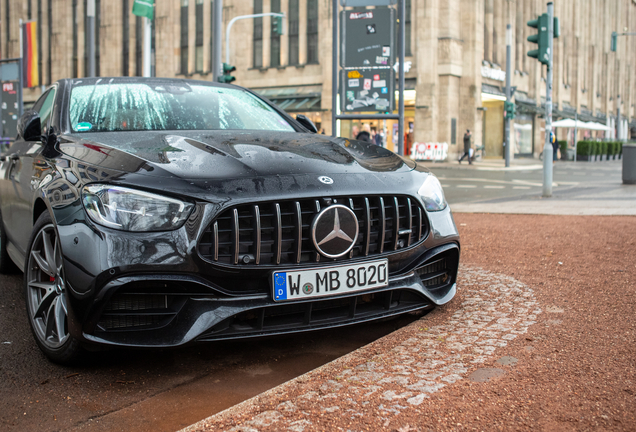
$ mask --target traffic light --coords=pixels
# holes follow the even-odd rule
[[[617,32],[612,32],[611,37],[611,50],[612,52],[616,52],[617,50]]]
[[[283,17],[281,16],[272,16],[272,33],[278,35],[282,35],[284,34],[283,29]]]
[[[529,57],[537,58],[542,63],[547,65],[549,62],[549,54],[548,50],[549,46],[548,31],[548,14],[544,13],[536,19],[527,22],[528,26],[538,29],[538,33],[527,37],[527,41],[538,44],[538,49],[533,50],[526,52]],[[553,38],[558,38],[560,35],[560,25],[558,17],[553,17]]]
[[[511,120],[515,118],[516,111],[516,107],[514,103],[513,102],[505,101],[504,104],[504,110],[506,118]]]
[[[548,33],[548,14],[544,13],[534,20],[527,21],[528,26],[538,29],[538,33],[528,36],[527,41],[538,44],[538,49],[532,50],[527,52],[528,56],[538,59],[542,63],[547,65],[549,62],[549,55],[548,50],[549,46]]]
[[[221,83],[230,83],[236,80],[236,78],[230,74],[235,71],[236,71],[236,67],[226,63],[223,63],[223,73],[219,78],[218,76],[218,81]]]

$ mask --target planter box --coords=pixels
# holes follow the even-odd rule
[[[585,161],[590,162],[594,161],[595,156],[593,155],[577,155],[576,158],[577,161]]]

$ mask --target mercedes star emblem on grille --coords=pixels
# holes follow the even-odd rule
[[[318,180],[323,183],[326,184],[330,185],[334,183],[333,179],[327,176],[321,176],[317,178],[319,179]]]
[[[325,209],[316,216],[312,225],[312,238],[314,245],[320,254],[328,258],[337,258],[342,256],[349,252],[355,244],[358,236],[359,227],[357,218],[354,212],[349,208],[343,205],[335,204]]]

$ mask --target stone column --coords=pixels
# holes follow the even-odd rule
[[[440,0],[430,0],[425,2],[414,2],[414,6],[416,17],[414,21],[417,23],[417,31],[415,35],[414,58],[416,73],[416,100],[414,140],[417,142],[436,141],[438,137],[438,83],[439,79],[438,72],[438,42],[439,6]]]
[[[460,80],[459,107],[459,117],[457,125],[457,144],[453,149],[458,153],[463,150],[463,134],[466,129],[470,129],[473,137],[473,145],[480,145],[483,140],[483,112],[476,109],[482,106],[481,99],[481,86],[482,82],[481,71],[482,49],[484,42],[484,7],[483,0],[461,0],[461,38],[464,42],[462,60],[463,58],[462,76]]]

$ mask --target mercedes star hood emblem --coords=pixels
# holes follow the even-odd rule
[[[355,244],[358,236],[359,227],[357,218],[354,212],[349,208],[343,205],[336,204],[326,208],[317,215],[312,225],[312,239],[316,248],[320,254],[328,258],[337,258],[342,256],[349,252]]]

